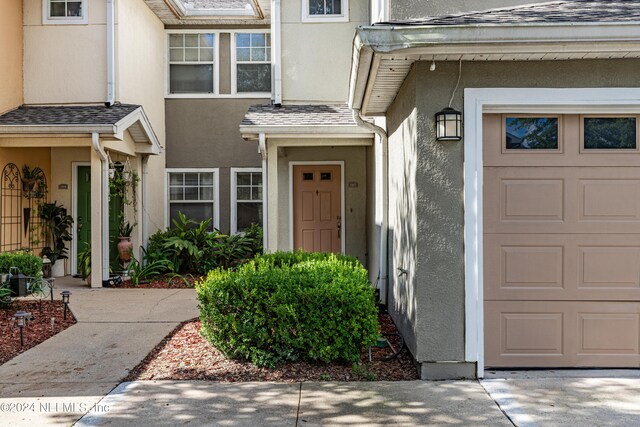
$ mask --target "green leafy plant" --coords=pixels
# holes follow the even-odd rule
[[[44,203],[40,205],[39,212],[39,216],[43,223],[46,246],[41,250],[41,256],[47,256],[53,264],[59,259],[64,259],[68,258],[68,251],[66,247],[66,243],[72,240],[71,229],[74,221],[62,204],[58,204],[56,200],[52,203]]]
[[[129,274],[132,284],[137,287],[143,281],[148,278],[160,275],[170,267],[170,262],[167,260],[160,260],[154,261],[145,265],[136,259],[132,253],[132,258],[128,267],[129,269]]]
[[[134,217],[137,218],[137,188],[140,181],[140,177],[136,171],[126,170],[122,167],[114,167],[109,179],[109,195],[110,199],[114,197],[120,197],[124,206],[132,206],[134,211]]]
[[[374,291],[369,282],[367,272],[356,259],[335,254],[292,252],[260,255],[233,270],[216,269],[210,272],[205,280],[196,286],[202,322],[201,333],[228,357],[252,361],[255,365],[272,367],[285,362],[299,360],[330,362],[335,360],[354,362],[359,360],[361,348],[375,344],[379,331]]]
[[[22,173],[21,178],[23,186],[23,192],[25,197],[30,198],[43,198],[47,191],[46,179],[44,171],[39,167],[32,168],[25,164],[22,169]]]
[[[135,226],[131,225],[123,216],[120,219],[118,233],[118,237],[130,237],[133,231],[134,227]]]
[[[78,253],[78,274],[83,278],[81,279],[86,279],[90,276],[91,272],[91,245],[85,242],[84,247]]]
[[[27,276],[34,277],[42,277],[42,259],[39,257],[24,251],[19,251],[15,252],[6,252],[0,253],[0,273],[10,273],[12,268],[14,267]]]
[[[356,380],[361,381],[377,381],[377,376],[376,372],[369,368],[366,364],[358,363],[353,363],[351,371],[352,375]]]

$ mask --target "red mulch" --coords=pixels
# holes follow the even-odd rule
[[[362,351],[360,364],[356,369],[352,369],[352,364],[337,363],[327,364],[300,362],[286,364],[276,369],[260,368],[248,362],[235,361],[227,358],[199,334],[201,324],[199,320],[191,320],[181,324],[158,344],[155,348],[138,366],[133,369],[125,380],[208,380],[228,382],[263,381],[290,382],[313,381],[352,381],[375,380],[394,381],[418,379],[417,371],[408,350],[404,349],[398,359],[384,361],[380,360],[393,352],[388,348],[372,348],[373,361],[369,362],[367,349]],[[379,318],[382,332],[398,332],[389,314],[381,314]],[[400,339],[392,339],[397,346]]]
[[[158,289],[178,289],[193,288],[195,284],[203,278],[202,276],[185,275],[187,276],[174,277],[160,276],[152,279],[147,282],[141,283],[137,286],[134,286],[130,280],[125,280],[122,284],[117,287],[122,288],[132,288],[147,289],[151,288]]]
[[[67,328],[77,322],[71,313],[67,310],[67,321],[63,320],[64,314],[64,304],[60,301],[42,301],[42,312],[40,312],[38,301],[17,301],[5,309],[0,309],[0,365],[1,365],[23,352],[37,345]],[[24,347],[20,347],[20,329],[15,322],[13,316],[18,311],[25,311],[32,314],[33,320],[29,321],[24,329]],[[51,322],[51,318],[55,318],[53,328]]]

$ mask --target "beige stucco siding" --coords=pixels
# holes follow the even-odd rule
[[[277,165],[278,180],[277,185],[278,202],[277,207],[277,214],[274,219],[277,223],[278,248],[284,250],[291,248],[290,217],[290,179],[289,174],[290,162],[301,161],[344,161],[345,187],[345,230],[344,230],[346,254],[357,257],[366,267],[367,263],[367,235],[366,231],[367,223],[367,147],[330,147],[331,140],[314,140],[321,147],[288,147],[280,149]],[[286,141],[274,139],[268,143],[286,143]]]
[[[164,58],[166,37],[163,24],[142,0],[119,0],[117,11],[117,86],[116,90],[117,98],[122,103],[141,104],[161,145],[165,147],[165,105],[164,101],[165,79],[165,71]],[[149,234],[153,233],[159,228],[163,228],[165,224],[165,152],[159,155],[150,156],[147,179],[148,185],[148,206],[146,212],[149,216]]]
[[[91,0],[88,7],[89,19],[88,25],[42,25],[42,0],[24,0],[24,95],[25,103],[32,104],[59,103],[100,103],[106,100],[106,7],[104,0]]]
[[[410,287],[398,281],[393,285],[392,294],[399,296],[394,304],[400,315],[396,315],[405,331],[417,333],[416,339],[407,334],[409,346],[418,361],[464,361],[464,263],[463,142],[435,143],[434,114],[447,105],[456,82],[458,63],[443,63],[433,72],[429,71],[429,63],[416,63],[409,77],[416,79],[415,90],[401,91],[388,111],[388,119],[390,138],[390,163],[395,166],[390,169],[390,193],[398,193],[397,200],[390,200],[390,206],[396,206],[402,198],[410,209],[403,221],[398,207],[394,219],[390,221],[392,240],[392,265],[389,271],[397,271],[396,267],[409,268]],[[513,87],[640,87],[640,79],[635,71],[640,65],[640,60],[620,60],[551,61],[511,62],[464,62],[461,84],[451,106],[462,111],[464,88]],[[411,237],[414,232],[416,236],[400,246],[399,236]],[[406,140],[404,152],[400,152],[397,144]],[[413,315],[412,307],[420,307]]]
[[[23,56],[22,7],[22,0],[4,0],[0,2],[0,59],[0,82],[0,114],[16,107],[23,103],[23,78],[22,74]]]
[[[326,103],[343,103],[347,101],[352,49],[352,41],[355,28],[360,25],[367,25],[369,20],[367,0],[349,0],[349,22],[325,23],[301,23],[301,1],[282,1],[282,57],[283,101],[293,103],[299,102]]]

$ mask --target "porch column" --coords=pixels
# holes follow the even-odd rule
[[[280,249],[287,249],[285,248],[279,248],[279,233],[278,220],[279,216],[278,212],[280,201],[278,191],[279,182],[278,177],[278,150],[276,144],[266,144],[267,154],[268,184],[267,191],[267,195],[268,205],[266,206],[267,212],[268,228],[267,232],[268,234],[267,243],[268,245],[267,252],[274,252]],[[282,196],[287,198],[284,202],[289,204],[287,194]]]
[[[103,244],[102,239],[103,230],[102,217],[102,161],[99,155],[95,150],[91,150],[91,244],[91,287],[102,288],[102,248]]]

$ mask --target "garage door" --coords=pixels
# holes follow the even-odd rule
[[[514,115],[486,114],[484,118],[484,284],[485,306],[485,366],[490,367],[640,367],[640,147],[637,141],[639,120],[636,116],[581,115]]]

